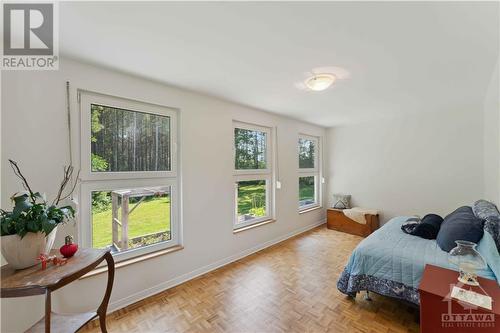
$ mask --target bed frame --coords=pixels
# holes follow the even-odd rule
[[[342,210],[338,209],[330,208],[327,211],[327,228],[359,236],[366,237],[369,235],[379,227],[379,219],[378,215],[365,214],[366,224],[361,224],[351,219],[344,214]]]

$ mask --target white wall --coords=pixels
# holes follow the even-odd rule
[[[65,81],[71,82],[71,103],[74,132],[73,141],[78,140],[77,131],[78,108],[75,89],[80,88],[179,108],[181,117],[180,133],[183,204],[183,223],[184,249],[179,251],[117,270],[111,303],[112,308],[119,307],[235,258],[290,234],[324,221],[325,211],[322,209],[299,215],[296,208],[298,199],[297,164],[297,136],[299,132],[322,136],[325,132],[323,128],[183,90],[70,60],[63,59],[59,71],[46,71],[4,72],[2,79],[2,132],[1,179],[2,207],[9,207],[8,196],[22,188],[8,167],[7,158],[17,160],[35,189],[45,192],[50,198],[55,194],[63,166],[68,163],[68,143],[66,126]],[[277,222],[236,234],[232,233],[232,202],[233,198],[232,171],[232,119],[278,127],[278,151],[282,189],[278,190],[276,200]],[[105,274],[77,281],[56,294],[53,300],[55,308],[71,312],[91,309],[99,303],[105,284]],[[23,330],[42,316],[42,298],[2,300],[2,332],[15,332]],[[69,225],[59,231],[58,244],[65,234],[76,234],[76,227]]]
[[[327,134],[329,163],[329,178],[328,195],[329,203],[331,194],[337,192],[353,194],[353,205],[379,209],[382,214],[382,222],[399,215],[435,213],[445,215],[461,205],[469,204],[483,196],[483,120],[482,111],[457,110],[452,112],[426,113],[398,119],[384,119],[361,124],[338,127],[329,129]]]
[[[500,88],[499,84],[500,68],[500,60],[498,61],[486,93],[484,105],[484,178],[484,198],[495,202],[500,206],[500,119]]]

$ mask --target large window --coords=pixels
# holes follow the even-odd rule
[[[234,168],[235,206],[234,229],[238,229],[244,227],[267,220],[272,219],[272,197],[271,192],[272,186],[271,131],[269,128],[251,125],[243,123],[234,122]]]
[[[178,184],[176,162],[176,132],[177,114],[176,110],[156,105],[87,92],[79,92],[81,119],[81,176],[82,180],[81,203],[81,238],[83,247],[108,248],[121,260],[178,244],[179,237],[178,222]]]
[[[305,135],[299,135],[298,142],[298,162],[299,178],[298,176],[299,192],[298,204],[300,212],[301,211],[320,206],[320,178],[319,139],[316,137]]]

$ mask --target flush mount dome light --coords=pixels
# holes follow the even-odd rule
[[[327,73],[322,73],[324,74],[316,74],[309,78],[305,81],[305,85],[311,90],[316,91],[322,91],[326,89],[332,85],[335,81],[336,79],[335,75]]]

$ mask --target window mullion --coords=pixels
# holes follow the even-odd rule
[[[320,162],[321,164],[320,154],[321,148],[319,144],[321,140],[317,137],[303,134],[299,134],[298,139],[298,159],[299,163],[298,167],[299,201],[299,211],[305,210],[320,205],[321,195]]]
[[[234,170],[233,175],[235,187],[234,190],[234,228],[237,229],[258,223],[272,216],[272,148],[272,137],[270,128],[238,122],[234,122],[233,130],[234,136],[233,154],[234,162]],[[254,167],[250,170],[248,167]]]
[[[177,110],[162,106],[79,90],[80,97],[80,159],[82,174],[82,180],[80,188],[81,214],[80,241],[84,247],[112,247],[119,261],[175,245],[179,243],[179,187],[177,169]],[[127,214],[129,227],[127,237],[123,237],[123,232],[128,230],[122,226],[127,220],[123,214]]]

